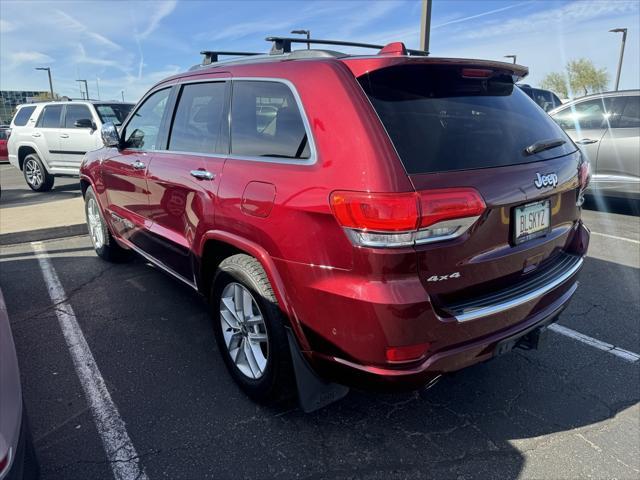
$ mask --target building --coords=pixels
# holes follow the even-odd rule
[[[25,103],[30,103],[36,101],[48,100],[51,94],[47,91],[26,91],[0,90],[0,124],[9,124],[15,111],[17,105]]]

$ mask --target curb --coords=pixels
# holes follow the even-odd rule
[[[4,234],[0,234],[0,245],[9,245],[54,239],[87,234],[88,230],[86,224],[77,224],[74,225],[55,227]]]

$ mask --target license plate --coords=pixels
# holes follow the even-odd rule
[[[518,244],[531,239],[545,235],[549,231],[550,223],[550,200],[544,200],[537,202],[528,204],[521,206],[515,208],[514,215],[514,243]]]

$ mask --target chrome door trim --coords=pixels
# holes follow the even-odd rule
[[[464,322],[504,312],[513,308],[517,307],[535,299],[539,298],[557,287],[563,283],[576,273],[583,266],[584,258],[580,258],[575,265],[546,285],[526,294],[502,303],[470,310],[470,311],[454,316],[458,322]]]
[[[130,248],[150,262],[157,267],[177,279],[186,284],[198,292],[198,289],[195,283],[188,280],[176,272],[154,257],[148,254],[138,247],[129,241],[123,238],[119,238],[119,240],[126,244]]]

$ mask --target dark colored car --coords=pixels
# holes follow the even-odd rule
[[[18,363],[6,307],[3,296],[0,290],[0,480],[33,480],[39,477],[39,469],[23,403]]]
[[[544,110],[548,112],[562,105],[562,101],[552,92],[548,90],[532,87],[526,84],[518,84],[518,86]]]
[[[590,235],[580,220],[582,197],[589,171],[575,144],[513,81],[527,74],[525,67],[500,62],[411,56],[399,42],[372,56],[352,56],[324,50],[292,51],[204,65],[158,83],[142,99],[119,131],[107,124],[102,131],[106,147],[87,154],[80,170],[90,235],[98,255],[112,261],[134,251],[209,298],[220,352],[234,378],[253,399],[272,400],[297,385],[303,407],[309,410],[343,394],[347,390],[334,384],[387,389],[413,389],[426,385],[444,374],[489,359],[524,342],[536,346],[541,329],[556,319],[574,293]]]
[[[9,127],[2,125],[0,128],[0,162],[4,162],[8,161],[8,155],[7,142],[11,131]]]

